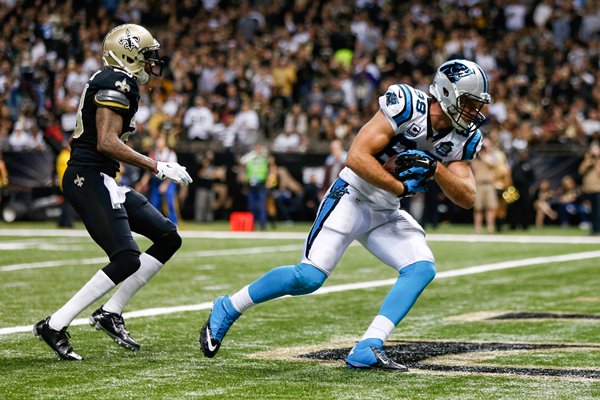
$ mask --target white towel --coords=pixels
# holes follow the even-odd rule
[[[100,173],[103,178],[105,186],[109,192],[113,210],[114,209],[121,209],[121,205],[125,202],[126,198],[126,193],[132,190],[128,187],[124,186],[119,186],[113,178],[103,173]]]

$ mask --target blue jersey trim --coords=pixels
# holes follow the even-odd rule
[[[347,193],[347,189],[348,183],[338,177],[332,186],[326,198],[319,209],[317,217],[309,234],[307,242],[305,255],[308,258],[311,247],[319,232],[321,231],[325,221],[330,215],[345,193]]]
[[[475,152],[479,144],[482,139],[482,132],[478,129],[467,141],[463,149],[463,153],[462,160],[471,160],[475,157]]]
[[[412,100],[412,95],[410,90],[406,88],[404,84],[398,85],[403,92],[405,97],[405,105],[402,111],[398,114],[393,117],[394,120],[397,126],[399,126],[412,118],[413,111]]]

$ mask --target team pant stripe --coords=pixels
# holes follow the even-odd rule
[[[341,199],[342,195],[336,195],[340,189],[347,187],[348,183],[343,180],[338,178],[334,183],[330,190],[330,191],[320,208],[317,217],[309,234],[305,254],[308,259],[311,246],[322,228],[324,223]]]

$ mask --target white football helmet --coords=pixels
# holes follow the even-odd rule
[[[111,66],[125,70],[134,76],[142,84],[148,82],[150,72],[152,75],[161,76],[163,63],[161,59],[160,61],[158,50],[160,46],[159,42],[151,35],[149,31],[140,25],[132,24],[124,24],[116,27],[109,31],[105,37],[102,44],[103,58],[104,65]]]
[[[480,112],[483,106],[490,103],[491,97],[489,93],[489,81],[483,70],[475,62],[459,59],[455,59],[446,62],[439,67],[436,73],[432,84],[429,89],[431,94],[439,103],[443,111],[452,121],[453,126],[460,131],[473,132],[485,121],[485,116]]]

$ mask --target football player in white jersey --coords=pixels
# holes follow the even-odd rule
[[[379,100],[380,109],[360,130],[349,151],[346,164],[322,201],[315,221],[306,239],[301,261],[295,265],[277,267],[231,296],[223,296],[216,299],[208,319],[200,332],[200,346],[206,357],[214,357],[225,335],[234,321],[251,306],[286,295],[308,294],[319,288],[333,271],[345,250],[356,239],[374,255],[399,273],[398,279],[384,300],[379,312],[362,337],[346,357],[348,368],[368,369],[373,368],[406,371],[406,367],[389,359],[383,351],[383,343],[411,308],[423,290],[435,276],[434,257],[426,242],[424,229],[406,212],[400,209],[400,198],[422,192],[428,179],[433,178],[451,201],[464,208],[471,208],[475,200],[475,181],[469,164],[481,147],[482,135],[478,128],[485,118],[481,111],[490,101],[488,78],[478,64],[465,60],[450,60],[439,67],[430,88],[430,96],[405,84],[393,84]],[[387,167],[389,158],[397,165],[392,174]]]

